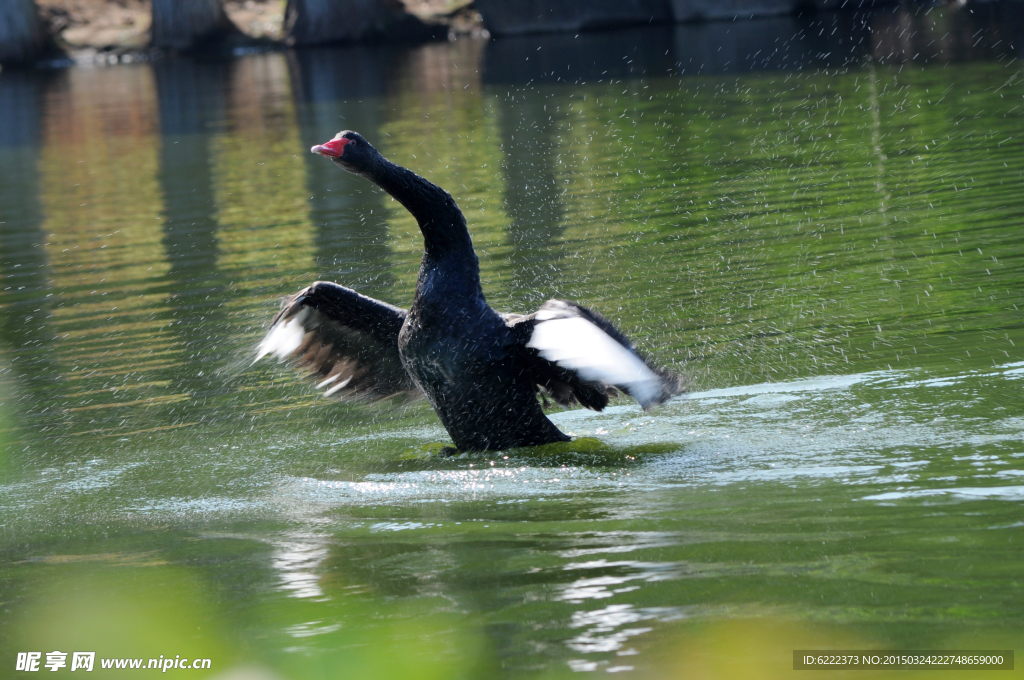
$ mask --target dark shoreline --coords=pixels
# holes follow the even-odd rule
[[[211,58],[231,58],[248,54],[319,46],[392,44],[413,46],[431,42],[469,38],[486,39],[496,36],[499,42],[525,40],[542,44],[568,32],[579,31],[579,36],[607,33],[628,33],[645,25],[663,26],[668,30],[697,30],[701,26],[737,26],[736,34],[727,41],[734,44],[744,32],[756,42],[757,21],[788,17],[808,21],[818,17],[849,17],[888,11],[909,11],[913,14],[926,14],[939,7],[968,18],[976,14],[1020,14],[1024,3],[1005,0],[994,2],[973,2],[963,6],[945,2],[930,3],[859,0],[840,2],[821,0],[816,3],[791,2],[793,7],[784,12],[776,11],[783,3],[776,3],[766,11],[743,17],[705,16],[689,17],[684,21],[662,16],[658,21],[611,24],[598,22],[576,28],[552,24],[541,30],[509,31],[505,30],[491,31],[486,24],[489,0],[478,0],[457,6],[453,11],[404,15],[410,20],[391,33],[378,32],[359,40],[330,41],[296,44],[294,37],[281,35],[282,28],[278,27],[277,36],[267,31],[257,35],[232,13],[229,29],[210,36],[188,50],[169,50],[150,46],[146,31],[124,31],[118,40],[100,40],[104,36],[101,16],[97,13],[92,19],[97,26],[93,32],[96,44],[74,44],[62,39],[68,26],[62,26],[53,13],[43,17],[52,35],[44,53],[34,60],[24,64],[8,64],[3,68],[64,68],[78,64],[111,65],[159,60],[179,53]],[[87,22],[73,26],[80,34],[89,32],[90,27]],[[101,0],[93,6],[124,7]],[[249,1],[244,6],[269,6],[273,4]],[[141,1],[136,6],[145,7]]]

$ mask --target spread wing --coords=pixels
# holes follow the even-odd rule
[[[569,405],[577,401],[585,407],[600,411],[607,405],[609,396],[621,390],[636,399],[645,409],[649,409],[684,391],[682,378],[664,369],[654,366],[639,355],[625,336],[599,314],[569,301],[549,300],[534,314],[527,316],[508,315],[505,322],[514,329],[521,351],[538,385],[546,389],[560,404]]]
[[[398,351],[398,335],[406,316],[405,310],[359,294],[352,290],[330,282],[318,281],[284,301],[267,334],[258,346],[255,362],[270,353],[281,361],[292,360],[308,372],[325,394],[377,398],[403,393],[420,396],[418,388],[403,366]]]

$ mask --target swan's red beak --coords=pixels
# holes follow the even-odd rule
[[[324,144],[319,145],[315,145],[311,148],[311,152],[327,157],[334,158],[338,158],[342,156],[345,146],[351,141],[343,136],[332,140]]]

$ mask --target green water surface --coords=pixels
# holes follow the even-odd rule
[[[0,677],[30,677],[14,671],[18,651],[95,651],[98,657],[205,657],[212,669],[170,675],[270,678],[513,678],[620,672],[630,677],[781,677],[790,673],[793,648],[1024,649],[1024,80],[1013,51],[937,59],[896,58],[877,25],[862,50],[837,63],[812,45],[808,63],[684,68],[697,28],[654,29],[577,48],[572,36],[501,43],[462,41],[413,49],[355,48],[0,73]],[[307,151],[345,128],[358,130],[390,158],[449,190],[467,215],[490,304],[503,311],[531,311],[550,296],[574,299],[607,315],[652,357],[688,376],[691,394],[648,414],[623,399],[604,412],[556,411],[551,417],[577,440],[567,445],[490,454],[444,456],[449,439],[428,404],[348,404],[322,398],[287,367],[250,359],[280,297],[321,278],[395,304],[409,306],[422,242],[413,219],[381,191]],[[963,17],[899,14],[921,37],[948,35]],[[510,76],[557,49],[597,65],[577,76],[551,57],[534,75]],[[999,23],[982,27],[988,47],[1011,38]]]

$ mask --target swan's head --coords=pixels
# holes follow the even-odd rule
[[[353,131],[341,131],[333,139],[323,144],[316,145],[311,148],[311,152],[327,157],[348,171],[358,173],[364,173],[371,169],[378,155],[375,149],[360,135]]]

